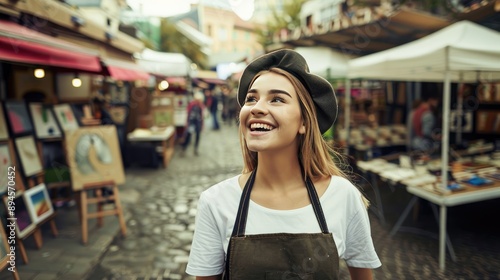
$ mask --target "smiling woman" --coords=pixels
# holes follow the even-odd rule
[[[238,102],[241,106],[239,132],[244,162],[242,174],[216,184],[202,193],[199,200],[194,236],[186,272],[197,276],[196,280],[235,279],[241,280],[280,279],[339,279],[339,259],[345,259],[352,279],[372,279],[371,269],[381,265],[374,248],[370,232],[370,225],[364,197],[336,165],[330,155],[333,153],[321,135],[332,126],[337,114],[337,101],[332,87],[328,81],[311,73],[305,59],[295,51],[283,49],[261,56],[249,64],[241,76],[238,92]]]

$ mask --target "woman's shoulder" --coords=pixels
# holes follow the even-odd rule
[[[231,177],[217,183],[211,186],[207,189],[202,192],[201,197],[213,200],[214,199],[218,201],[219,200],[227,199],[229,195],[230,196],[235,196],[233,195],[239,196],[239,193],[241,193],[241,189],[239,188],[238,179],[239,175]]]
[[[351,182],[348,178],[340,176],[332,175],[331,178],[330,183],[328,187],[328,191],[331,193],[336,193],[337,195],[340,193],[350,197],[359,197],[361,194],[360,190]]]

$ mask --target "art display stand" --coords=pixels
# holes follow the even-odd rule
[[[0,238],[1,236],[0,243],[4,243],[0,245],[0,246],[4,246],[6,250],[9,245],[7,239],[6,234],[4,230],[4,226],[2,222],[0,222]],[[9,266],[9,256],[7,255],[3,255],[5,256],[0,256],[0,271],[4,270],[5,269]],[[20,280],[20,278],[17,269],[12,270],[14,271],[11,270],[13,278],[16,280]]]
[[[48,191],[51,196],[51,200],[53,204],[59,202],[68,202],[74,199],[70,181],[61,181],[59,182],[51,182],[46,184]],[[40,158],[43,158],[43,144],[47,142],[61,142],[61,149],[65,150],[64,149],[65,145],[64,143],[64,139],[60,138],[53,138],[49,139],[44,139],[43,141],[37,140],[37,147]],[[71,195],[64,197],[60,197],[58,193],[63,188],[68,191]]]
[[[49,222],[51,230],[53,236],[56,237],[58,236],[58,230],[54,219],[56,215],[55,211],[54,213],[38,224],[33,234],[34,236],[35,242],[37,249],[41,248],[43,244],[43,240],[41,230],[41,226],[46,223]],[[35,186],[37,184],[39,184],[43,183],[43,178],[44,174],[42,173],[37,175],[36,176],[36,184],[35,183],[35,179],[33,178],[28,178],[27,183],[28,181],[28,187],[31,188]]]
[[[29,261],[24,244],[24,240],[31,236],[33,236],[35,243],[36,248],[39,249],[43,246],[43,240],[41,230],[41,226],[47,222],[49,222],[51,229],[52,235],[57,238],[58,234],[58,230],[54,218],[56,214],[54,213],[43,221],[36,225],[35,229],[33,230],[22,238],[16,238],[16,243],[18,246],[23,262],[27,265]],[[28,188],[31,188],[35,186],[35,178],[31,177],[32,178],[27,178]],[[43,183],[43,172],[35,176],[37,184]]]
[[[88,241],[88,220],[96,218],[97,220],[98,227],[102,227],[103,223],[103,217],[108,216],[117,216],[118,218],[122,235],[126,236],[126,227],[121,204],[119,197],[118,185],[113,181],[104,181],[102,182],[85,184],[82,190],[77,192],[78,200],[77,198],[82,231],[82,242],[85,246]],[[103,188],[109,188],[113,191],[111,195],[103,195]],[[89,212],[89,208],[88,205],[96,204],[97,208],[95,212]],[[108,210],[104,209],[104,204],[114,204],[114,209]],[[92,196],[88,196],[90,192]]]

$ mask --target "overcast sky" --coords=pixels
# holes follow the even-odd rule
[[[143,15],[148,16],[167,17],[188,12],[190,8],[191,3],[196,3],[200,2],[204,4],[219,7],[230,8],[230,1],[235,2],[245,2],[249,0],[127,0],[128,5],[135,11],[141,11],[141,5]]]

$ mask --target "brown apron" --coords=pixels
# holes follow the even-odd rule
[[[233,231],[228,247],[225,270],[223,279],[230,280],[326,280],[339,278],[339,259],[336,245],[332,235],[328,229],[316,190],[309,178],[306,179],[306,185],[313,209],[321,229],[322,233],[301,233],[295,234],[285,233],[245,235],[245,231],[251,191],[255,180],[255,170],[247,182],[243,191]]]

